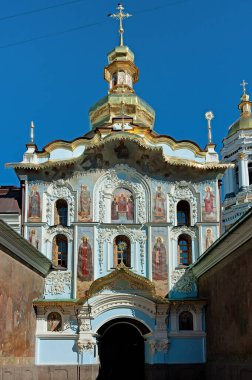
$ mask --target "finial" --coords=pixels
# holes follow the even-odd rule
[[[115,19],[119,19],[119,24],[120,42],[120,46],[123,46],[123,35],[124,31],[122,23],[122,21],[124,18],[128,18],[133,15],[127,13],[123,13],[124,8],[122,4],[123,3],[118,3],[118,7],[115,9],[118,9],[119,12],[116,14],[108,14],[108,16],[113,18]]]
[[[246,85],[248,84],[244,79],[240,85],[243,87],[243,93],[245,96],[246,92]]]
[[[30,126],[30,143],[33,144],[34,142],[34,125],[33,121],[31,121]]]
[[[212,142],[212,138],[211,125],[211,121],[214,117],[214,115],[212,111],[209,111],[205,113],[205,117],[208,122],[208,144],[211,144]]]

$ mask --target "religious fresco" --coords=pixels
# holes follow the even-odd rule
[[[152,212],[153,218],[153,222],[165,222],[166,220],[166,196],[161,185],[160,187],[160,185],[156,187],[153,197],[153,206]]]
[[[164,240],[162,236],[157,236],[155,239],[152,250],[152,276],[153,280],[163,280],[167,279],[167,272],[168,268],[167,263],[167,249],[165,243],[164,245]]]
[[[168,292],[168,250],[167,227],[152,227],[151,239],[152,243],[151,247],[152,267],[152,279],[155,283],[156,290],[159,295],[165,296]]]
[[[93,263],[94,265],[93,251],[94,253],[93,243],[94,239],[93,230],[91,227],[79,227],[78,230],[78,242],[76,255],[77,267],[77,297],[79,298],[84,296],[86,291],[89,289],[91,282],[94,278],[94,270]]]
[[[29,221],[33,221],[40,222],[41,220],[41,198],[38,186],[34,185],[33,185],[30,190],[29,194],[28,211],[28,219]]]
[[[217,221],[217,217],[216,200],[216,196],[215,191],[210,185],[206,185],[203,192],[202,197],[202,222],[208,222]]]
[[[89,185],[83,184],[81,186],[79,198],[79,208],[78,217],[79,221],[88,222],[90,222],[92,219],[91,212],[92,206],[92,202],[91,193],[88,186]]]
[[[209,227],[208,226],[202,228],[202,235],[203,247],[203,251],[207,250],[214,242],[217,238],[217,230],[215,226]]]
[[[22,358],[32,358],[35,354],[35,345],[36,315],[32,303],[35,298],[42,298],[43,294],[44,284],[43,286],[44,279],[37,274],[16,261],[13,266],[13,259],[5,254],[0,252],[1,267],[0,286],[0,308],[1,312],[0,325],[1,349],[0,364],[4,363],[4,359],[12,358],[12,365],[18,360],[17,364],[20,365]]]
[[[92,280],[93,274],[93,266],[92,262],[93,262],[91,245],[90,245],[88,236],[84,235],[81,239],[81,241],[78,248],[78,258],[77,275],[80,280],[84,281],[88,281]]]
[[[61,315],[57,312],[50,312],[47,318],[47,331],[55,332],[62,331],[62,320]]]
[[[134,221],[134,201],[133,194],[128,190],[124,188],[117,188],[114,192],[112,197],[111,206],[111,222],[114,223],[133,223]]]
[[[27,230],[27,234],[28,240],[36,249],[41,250],[41,230],[40,228],[32,227],[28,227]]]

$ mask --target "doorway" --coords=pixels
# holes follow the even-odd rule
[[[126,319],[117,319],[103,326],[98,332],[100,336],[99,345],[100,368],[97,380],[144,380],[144,341],[143,334],[148,333],[148,329],[136,320]],[[138,325],[142,325],[140,330]]]

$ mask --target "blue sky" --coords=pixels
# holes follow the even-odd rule
[[[1,131],[0,150],[0,185],[19,185],[14,170],[4,168],[4,163],[21,161],[29,135],[29,124],[32,119],[35,125],[35,142],[40,150],[48,143],[56,139],[71,140],[84,134],[89,130],[88,110],[95,102],[106,94],[108,87],[103,78],[103,69],[107,62],[107,53],[118,44],[118,23],[106,15],[115,11],[118,1],[104,0],[0,0],[0,125]],[[239,117],[238,105],[242,91],[240,84],[244,78],[248,83],[247,92],[252,94],[252,61],[251,34],[252,0],[124,0],[125,10],[134,16],[125,21],[125,42],[135,54],[135,62],[140,71],[139,81],[135,86],[136,93],[148,102],[156,111],[155,130],[161,134],[167,134],[178,140],[191,139],[204,148],[207,142],[207,123],[204,117],[205,111],[212,110],[215,117],[212,123],[213,140],[219,151],[230,124]]]

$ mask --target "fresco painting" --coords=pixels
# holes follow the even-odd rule
[[[166,220],[166,199],[165,194],[162,188],[162,186],[157,186],[155,192],[153,199],[153,221],[156,222],[165,222]]]
[[[111,204],[111,222],[114,223],[133,223],[134,221],[134,201],[133,194],[128,190],[124,188],[119,188],[114,191]]]
[[[92,250],[91,245],[90,245],[88,236],[84,235],[81,239],[81,242],[78,249],[78,261],[77,274],[79,279],[83,281],[91,281],[93,277],[93,266],[92,261],[93,263],[92,254]]]
[[[152,276],[153,280],[166,280],[168,275],[167,256],[167,249],[162,236],[157,236],[154,241],[152,252]]]
[[[202,221],[205,222],[212,221],[216,221],[217,219],[216,200],[216,196],[214,191],[211,186],[207,185],[204,189],[203,199],[202,208]]]
[[[16,360],[28,359],[34,356],[35,352],[35,341],[34,337],[36,326],[36,315],[32,303],[34,299],[42,297],[43,293],[43,280],[40,276],[29,269],[25,268],[22,264],[12,265],[8,256],[0,253],[2,273],[0,280],[0,307],[1,313],[0,324],[1,350],[0,365],[5,364],[4,360],[11,357],[13,360],[12,365]],[[20,361],[16,364],[20,365]]]
[[[28,230],[27,237],[28,235],[28,240],[36,249],[40,250],[41,248],[41,230],[39,228],[33,227],[29,227]]]
[[[216,227],[204,227],[202,232],[203,240],[203,250],[207,250],[214,242],[217,238],[217,232]]]
[[[40,193],[38,189],[38,186],[34,185],[31,188],[29,196],[28,213],[28,217],[30,221],[34,221],[39,222],[41,221],[41,200]]]
[[[81,185],[79,200],[79,210],[78,214],[79,218],[79,221],[88,222],[92,221],[91,212],[92,203],[90,191],[88,187],[88,185],[84,184]]]

